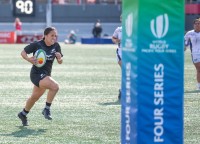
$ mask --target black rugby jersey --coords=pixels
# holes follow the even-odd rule
[[[63,55],[61,51],[60,45],[56,42],[52,45],[51,46],[47,46],[44,41],[45,40],[39,40],[41,41],[34,42],[26,46],[24,49],[27,54],[29,54],[33,53],[33,56],[38,49],[43,49],[46,53],[47,59],[45,65],[41,67],[40,68],[35,66],[35,65],[32,66],[31,73],[41,73],[39,74],[43,73],[50,76],[51,74],[52,67],[54,59],[56,58],[55,55],[56,52],[60,52],[62,57],[63,57]]]

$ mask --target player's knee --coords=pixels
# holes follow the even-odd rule
[[[58,83],[54,83],[51,88],[51,90],[56,91],[56,93],[59,89],[59,84]]]

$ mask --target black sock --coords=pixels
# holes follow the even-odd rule
[[[21,113],[25,116],[30,112],[28,111],[26,111],[25,108],[24,108]]]
[[[51,103],[46,102],[46,106],[45,107],[46,109],[50,109]]]

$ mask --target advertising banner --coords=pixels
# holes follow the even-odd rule
[[[17,43],[31,43],[38,40],[42,39],[43,35],[28,35],[25,34],[21,35],[17,35]]]
[[[163,1],[157,0],[125,0],[123,3],[123,12],[122,17],[123,21],[122,26],[122,31],[123,35],[122,40],[122,104],[121,144],[183,144],[183,99],[184,83],[183,79],[184,75],[183,71],[184,61],[184,11],[184,0]]]
[[[14,32],[0,32],[0,43],[4,44],[8,43],[11,44],[16,42],[16,33]]]

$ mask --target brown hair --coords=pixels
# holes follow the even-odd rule
[[[200,18],[196,18],[193,22],[193,24],[196,22],[200,22]]]
[[[45,37],[44,36],[49,34],[51,31],[55,30],[56,32],[56,28],[54,27],[47,27],[46,29],[45,27],[43,39],[44,41]]]

